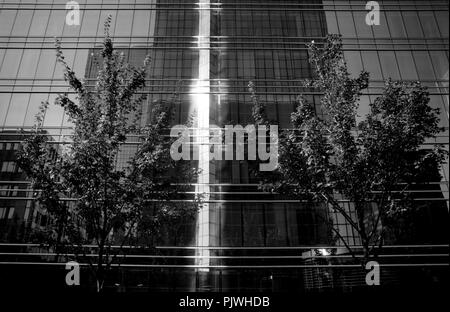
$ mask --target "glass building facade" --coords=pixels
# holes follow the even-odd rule
[[[32,193],[24,176],[14,162],[14,151],[20,142],[18,129],[31,130],[41,101],[52,103],[59,93],[70,92],[63,78],[62,68],[55,62],[54,37],[60,38],[66,58],[78,76],[95,83],[96,71],[92,54],[102,45],[104,19],[109,14],[113,15],[111,32],[116,48],[124,52],[131,64],[140,65],[147,54],[152,58],[145,90],[149,97],[142,108],[142,126],[150,120],[152,104],[172,101],[174,93],[178,93],[174,124],[182,124],[194,113],[197,128],[253,123],[251,116],[252,103],[247,87],[250,80],[255,83],[260,100],[267,104],[268,118],[277,122],[281,128],[290,128],[290,113],[294,110],[297,96],[302,92],[312,103],[319,103],[320,93],[299,87],[301,79],[312,77],[306,44],[312,41],[319,42],[329,33],[342,34],[346,60],[351,73],[356,76],[362,69],[370,72],[370,86],[361,99],[359,114],[361,118],[368,112],[370,102],[380,95],[385,79],[420,81],[429,88],[432,107],[440,108],[442,132],[436,140],[448,149],[449,92],[448,5],[445,1],[380,1],[380,25],[370,26],[366,24],[366,1],[272,0],[263,1],[207,0],[192,1],[166,0],[113,0],[77,1],[80,8],[80,25],[66,24],[67,1],[59,0],[0,0],[0,242],[26,242],[26,229],[45,225],[45,214],[30,198]],[[183,263],[163,275],[154,274],[144,282],[159,290],[270,290],[303,289],[319,285],[312,269],[297,266],[308,264],[307,254],[313,247],[330,245],[329,229],[324,221],[330,214],[325,207],[304,203],[260,192],[249,162],[236,160],[208,161],[209,145],[200,137],[197,146],[200,157],[197,165],[202,170],[196,185],[196,191],[205,194],[205,202],[199,212],[192,237],[167,242],[160,249],[162,253],[194,256],[195,261]],[[420,200],[432,202],[431,207],[422,217],[423,225],[416,240],[407,243],[441,243],[448,228],[448,163],[438,179],[418,191]],[[61,107],[51,104],[45,114],[44,127],[55,142],[63,142],[71,132],[71,124]],[[359,239],[338,215],[331,215],[349,244],[358,245]],[[125,146],[118,162],[123,166],[136,147]],[[143,267],[141,271],[128,273],[130,281],[139,280],[150,270]],[[183,278],[169,280],[162,277],[175,273]],[[317,114],[322,115],[320,106],[316,105]]]

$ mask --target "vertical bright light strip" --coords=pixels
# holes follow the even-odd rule
[[[194,87],[194,106],[197,112],[197,124],[196,143],[198,147],[199,157],[199,162],[198,164],[200,172],[196,189],[197,193],[203,194],[204,203],[199,212],[197,224],[196,238],[197,246],[209,246],[210,242],[210,237],[209,228],[210,224],[209,207],[209,177],[210,173],[209,162],[209,139],[210,91],[210,18],[210,0],[200,0],[198,4],[199,6],[199,28],[198,41],[199,57],[198,72],[199,74],[197,83]],[[210,265],[209,256],[209,250],[201,249],[196,254],[201,257],[197,259],[197,265],[206,266]],[[209,271],[209,269],[201,269],[201,271]]]

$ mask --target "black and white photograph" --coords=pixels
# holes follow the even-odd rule
[[[17,307],[62,311],[73,304],[93,308],[89,299],[121,311],[233,311],[276,312],[380,308],[388,310],[396,300],[406,311],[421,302],[431,310],[450,295],[449,254],[449,5],[447,0],[411,1],[241,0],[0,0],[0,302],[0,308]]]

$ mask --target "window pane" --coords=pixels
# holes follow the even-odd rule
[[[374,36],[377,38],[387,38],[390,36],[388,26],[384,12],[380,12],[380,25],[371,26],[373,27]]]
[[[8,219],[12,219],[14,215],[15,208],[14,207],[10,207],[8,215]]]
[[[63,52],[65,59],[65,60],[70,68],[73,68],[74,57],[75,55],[75,50],[73,49],[65,49]],[[55,71],[53,75],[53,79],[59,79],[63,80],[64,78],[64,71],[63,73],[64,67],[60,63],[56,62],[56,66]],[[56,56],[53,56],[55,59],[56,61]],[[75,74],[78,76],[78,73]],[[82,78],[84,77],[80,77],[78,78]]]
[[[425,37],[437,37],[439,33],[439,30],[437,25],[435,19],[433,12],[419,12],[419,15]]]
[[[88,10],[83,14],[83,18],[81,24],[81,30],[80,35],[83,36],[91,36],[96,34],[97,32],[97,28],[99,20],[99,16],[100,12],[99,10]]]
[[[46,10],[36,10],[34,14],[29,34],[31,36],[43,36],[41,35],[45,33],[46,26],[47,27],[49,15],[50,15],[50,11]]]
[[[388,23],[390,33],[392,37],[397,38],[406,38],[406,32],[405,28],[403,24],[402,17],[400,13],[401,12],[386,12],[387,23]]]
[[[46,33],[46,36],[53,37],[53,36],[57,36],[57,37],[61,36],[65,23],[65,18],[66,12],[63,10],[53,10],[51,13]]]
[[[45,114],[44,122],[44,126],[49,127],[59,127],[62,125],[63,119],[64,110],[61,106],[57,105],[54,103],[56,96],[55,94],[51,94],[49,97],[49,105]]]
[[[119,10],[117,17],[117,25],[115,33],[115,36],[130,36],[133,19],[133,11],[128,10],[124,11]],[[119,39],[118,37],[118,40],[122,41],[125,39],[123,38]]]
[[[418,76],[416,70],[415,63],[414,65],[414,60],[410,51],[397,51],[396,53],[401,75],[401,78],[405,80],[418,80]]]
[[[427,51],[414,51],[413,53],[416,64],[417,69],[418,71],[419,79],[430,80],[434,80],[435,78],[432,65]]]
[[[89,51],[87,50],[77,50],[76,53],[75,60],[73,65],[73,69],[79,79],[83,78],[85,75],[86,66],[88,58],[88,55]]]
[[[447,12],[441,11],[436,11],[435,14],[439,27],[441,34],[442,37],[448,37],[449,35],[449,14],[447,10]]]
[[[266,246],[282,246],[286,245],[287,241],[286,222],[286,216],[283,204],[275,204],[267,206],[265,210],[266,214],[265,218],[266,224]]]
[[[398,70],[394,52],[392,51],[380,51],[379,53],[383,74],[385,79],[391,78],[395,80],[399,80],[400,76]]]
[[[362,51],[361,54],[362,54],[364,69],[369,72],[370,76],[370,79],[375,80],[381,80],[382,76],[377,53],[376,51]]]
[[[436,74],[438,79],[443,79],[448,80],[449,78],[448,74],[449,72],[449,65],[448,58],[445,52],[441,51],[430,51],[430,54],[435,71]]]
[[[227,204],[217,208],[221,214],[221,229],[222,227],[221,244],[224,246],[242,246],[242,233],[241,209],[240,205]]]
[[[9,104],[11,98],[11,94],[7,93],[0,93],[0,126],[3,126],[5,118],[6,118],[6,114]]]
[[[366,16],[366,12],[356,11],[353,14],[356,30],[358,37],[368,38],[372,38],[373,36],[372,30],[373,26],[369,26],[367,25],[365,20]],[[353,6],[353,8],[358,8],[357,6]]]
[[[363,69],[360,52],[356,51],[344,51],[344,55],[347,63],[348,69],[352,77],[356,77],[360,75],[359,74]]]
[[[408,36],[408,37],[413,38],[419,38],[423,37],[423,35],[420,26],[419,20],[416,12],[404,11],[406,12],[402,12]]]
[[[339,33],[337,21],[335,12],[331,11],[326,11],[325,13],[328,31],[328,33],[333,34],[337,34]]]
[[[6,52],[0,72],[0,78],[15,78],[17,74],[18,69],[22,51],[21,49],[8,49]]]
[[[356,33],[355,34],[355,29],[353,21],[352,15],[350,12],[338,11],[336,13],[338,21],[340,32],[344,37],[350,38],[354,38]]]
[[[45,101],[48,97],[48,95],[47,94],[37,93],[32,93],[30,97],[30,99],[27,111],[26,110],[25,117],[24,126],[33,126],[35,123],[35,115],[38,113],[41,102]]]
[[[0,35],[5,36],[9,36],[11,32],[17,11],[18,10],[1,10],[0,13]]]
[[[430,106],[434,108],[438,108],[440,109],[440,113],[439,126],[442,127],[448,127],[449,125],[447,112],[448,114],[448,105],[446,108],[443,99],[441,95],[430,95]]]
[[[6,49],[0,49],[0,67],[3,61],[4,55],[5,57]]]
[[[41,50],[41,53],[37,70],[36,74],[36,78],[42,78],[51,79],[53,75],[56,59],[55,52],[52,50]]]
[[[365,116],[370,113],[370,101],[369,96],[365,95],[361,96],[359,104],[357,111],[357,122],[359,122],[365,120]]]
[[[244,246],[262,246],[264,243],[264,234],[263,211],[263,207],[249,204],[244,204],[243,211],[244,221],[243,219],[244,235]]]
[[[24,112],[26,111],[30,95],[28,94],[24,94],[18,93],[20,94],[13,94],[9,107],[7,117],[5,122],[5,126],[16,126],[20,127],[23,125],[24,117]]]
[[[40,51],[36,49],[27,49],[29,50],[25,50],[22,58],[18,75],[18,78],[34,78],[35,73],[37,66],[39,58],[39,55]]]
[[[29,10],[22,10],[24,11],[19,11],[16,18],[12,32],[13,37],[14,36],[25,36],[28,34],[29,28],[33,13],[33,11]]]

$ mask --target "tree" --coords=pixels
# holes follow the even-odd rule
[[[363,251],[362,264],[380,251],[387,228],[383,224],[394,224],[397,215],[413,208],[411,189],[430,168],[439,168],[447,154],[438,144],[431,150],[420,149],[424,142],[435,137],[441,130],[438,126],[438,109],[430,108],[428,91],[418,83],[409,84],[387,80],[382,94],[370,106],[370,111],[361,122],[357,123],[357,110],[362,91],[368,87],[369,73],[363,72],[356,78],[351,78],[344,60],[341,37],[329,34],[321,48],[315,43],[308,44],[309,60],[315,72],[315,78],[304,82],[304,86],[322,92],[320,104],[325,117],[317,116],[314,106],[303,97],[299,95],[297,108],[291,115],[292,128],[281,134],[279,142],[279,166],[274,174],[262,176],[261,189],[283,194],[296,199],[325,204],[344,218],[346,223],[359,235]],[[268,123],[264,105],[259,102],[254,84],[250,82],[249,87],[253,101],[253,117],[256,123]],[[336,237],[342,242],[356,259],[356,251],[341,234],[337,225],[330,225]],[[344,207],[350,204],[350,210]]]
[[[139,93],[145,86],[146,68],[149,62],[148,56],[142,67],[136,68],[126,63],[124,55],[115,50],[108,31],[111,21],[110,15],[105,22],[105,35],[101,52],[101,62],[95,87],[88,86],[86,82],[78,79],[65,60],[60,42],[56,40],[57,60],[63,67],[65,79],[77,96],[77,102],[72,101],[67,95],[59,95],[54,104],[62,106],[73,124],[73,133],[70,144],[58,150],[42,128],[44,115],[49,103],[44,102],[37,116],[35,132],[24,141],[18,156],[18,163],[32,181],[33,188],[37,189],[36,200],[48,211],[51,222],[47,229],[49,241],[59,253],[74,253],[78,261],[88,262],[97,284],[97,291],[102,291],[107,272],[118,259],[118,254],[126,252],[123,246],[140,240],[138,230],[146,230],[156,234],[164,222],[177,221],[183,217],[194,217],[198,204],[195,198],[189,202],[182,182],[188,182],[195,174],[194,170],[172,160],[170,156],[171,140],[168,136],[173,108],[155,104],[152,121],[145,127],[138,126],[139,109],[146,96]],[[132,134],[141,138],[141,142],[128,167],[122,169],[116,165],[121,148]],[[85,244],[96,245],[96,256],[87,258]],[[168,200],[180,199],[184,201],[182,206]],[[176,172],[176,180],[170,173]],[[113,249],[113,244],[121,246]]]

